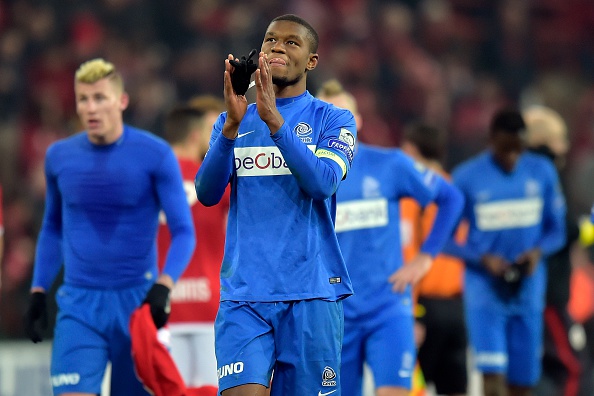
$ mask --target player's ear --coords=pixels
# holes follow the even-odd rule
[[[307,65],[306,66],[306,71],[309,71],[314,70],[318,63],[319,57],[320,56],[316,53],[310,53]]]
[[[129,95],[126,93],[128,92],[122,92],[122,94],[120,96],[120,110],[122,111],[126,109],[128,107],[129,103]]]

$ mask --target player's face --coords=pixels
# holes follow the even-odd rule
[[[517,162],[525,148],[525,141],[522,135],[503,132],[496,132],[491,139],[493,154],[496,160],[506,172],[511,172],[514,168]]]
[[[318,55],[310,52],[310,42],[307,28],[297,23],[289,21],[277,21],[270,24],[265,35],[261,50],[267,55],[274,84],[280,87],[284,87],[298,84],[300,82],[305,86],[305,81],[304,77],[307,70],[312,70],[316,67],[318,59]]]
[[[87,131],[88,139],[95,144],[109,144],[115,142],[121,135],[123,131],[123,125],[122,112],[127,107],[128,101],[128,95],[124,93],[107,78],[104,78],[92,84],[77,82],[75,84],[76,106],[80,120]]]

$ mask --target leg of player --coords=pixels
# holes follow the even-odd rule
[[[511,396],[528,396],[532,395],[532,388],[530,387],[526,387],[514,385],[508,385],[508,395]]]
[[[482,374],[484,395],[487,396],[507,396],[507,388],[505,376],[503,374],[489,373]]]
[[[262,385],[258,384],[246,384],[236,387],[230,388],[222,392],[222,396],[265,396],[269,395],[268,388]]]

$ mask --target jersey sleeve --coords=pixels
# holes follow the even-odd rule
[[[168,149],[165,155],[162,163],[157,172],[156,179],[156,188],[161,206],[166,216],[168,225],[171,235],[171,242],[162,272],[169,275],[175,282],[180,277],[189,262],[196,244],[195,233],[190,210],[185,193],[179,164],[172,150]]]
[[[547,166],[543,167],[547,178],[546,189],[544,196],[543,218],[542,237],[538,246],[544,256],[549,256],[562,248],[566,241],[566,203],[557,172],[553,165],[547,162]]]
[[[210,143],[210,147],[195,177],[195,188],[198,199],[204,206],[212,206],[218,203],[221,199],[229,182],[233,169],[233,152],[235,141],[232,139],[228,139],[222,134],[222,130],[225,120],[226,113],[222,113],[219,117],[213,127]]]
[[[455,229],[460,219],[460,215],[463,208],[464,199],[462,194],[457,188],[442,177],[438,177],[437,182],[436,195],[433,201],[435,202],[438,208],[437,214],[430,232],[422,245],[421,250],[435,256],[440,252],[445,244],[453,235]]]
[[[415,161],[410,157],[398,149],[394,158],[395,166],[394,164],[395,176],[398,180],[397,187],[399,197],[412,197],[423,207],[433,200],[437,194],[440,186],[439,181],[441,177],[433,171],[421,164]]]
[[[357,131],[354,116],[349,110],[332,107],[327,116],[326,124],[316,148],[315,154],[319,158],[325,158],[337,164],[340,168],[342,173],[340,179],[346,178],[354,157],[357,135]]]
[[[481,237],[478,233],[469,232],[467,238],[463,243],[459,243],[452,238],[448,239],[442,250],[443,253],[457,257],[465,261],[465,265],[476,266],[480,266],[482,254],[487,251],[490,242],[488,238]],[[464,198],[460,218],[460,220],[468,224],[473,224],[474,218],[474,212],[473,203],[470,197],[469,187],[464,183],[467,179],[460,169],[455,169],[452,173],[452,184],[458,188]]]
[[[282,154],[284,159],[300,187],[304,191],[312,198],[318,200],[323,200],[330,197],[334,194],[343,175],[343,169],[338,162],[326,157],[320,158],[315,154],[293,133],[289,129],[286,123],[271,137]]]
[[[36,247],[35,262],[33,272],[32,287],[40,287],[47,291],[50,289],[63,263],[62,240],[62,201],[55,174],[52,169],[55,161],[55,147],[50,147],[47,152],[45,164],[46,193],[45,200],[45,210],[41,228]]]

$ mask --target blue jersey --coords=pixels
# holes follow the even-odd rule
[[[462,196],[454,187],[437,174],[417,163],[399,149],[378,148],[359,143],[349,177],[341,185],[337,193],[337,206],[336,229],[339,241],[353,284],[355,295],[344,302],[345,319],[370,315],[389,315],[395,312],[412,314],[410,285],[404,293],[394,293],[387,278],[403,265],[403,259],[400,234],[400,215],[399,200],[404,197],[412,197],[424,206],[435,199],[440,208],[435,226],[420,250],[434,256],[439,252],[457,223],[462,206]]]
[[[566,206],[556,170],[550,160],[537,154],[525,152],[521,155],[513,171],[507,174],[496,162],[491,152],[486,151],[458,166],[452,174],[454,184],[460,188],[466,198],[463,216],[469,222],[469,232],[466,244],[462,247],[455,248],[449,252],[464,259],[467,265],[465,289],[467,295],[472,296],[471,303],[478,304],[497,299],[492,292],[492,277],[480,263],[481,257],[486,254],[500,255],[512,264],[524,252],[537,248],[541,248],[543,259],[555,252],[565,244],[565,220]],[[533,276],[528,276],[523,282],[519,303],[540,309],[544,303],[544,290],[546,282],[546,271],[544,260],[540,261]]]
[[[196,177],[196,188],[199,200],[207,205],[215,203],[230,180],[231,186],[230,206],[225,251],[221,271],[221,300],[260,302],[286,301],[318,298],[332,301],[346,297],[352,293],[351,283],[338,245],[333,222],[335,211],[335,188],[348,171],[352,160],[356,134],[354,118],[351,112],[341,109],[315,98],[306,91],[298,97],[276,99],[277,108],[286,122],[272,137],[268,127],[260,118],[255,104],[250,104],[240,126],[235,140],[226,139],[221,132],[227,113],[221,115],[213,128],[210,149]]]
[[[92,144],[84,132],[54,143],[47,151],[45,166],[47,186],[45,213],[37,246],[36,259],[32,286],[49,289],[63,263],[66,285],[103,289],[114,289],[154,282],[157,274],[156,235],[160,208],[164,209],[172,235],[172,243],[164,272],[176,280],[184,270],[195,246],[194,230],[182,183],[180,168],[171,148],[165,141],[147,132],[125,125],[123,135],[115,143],[103,146]]]

